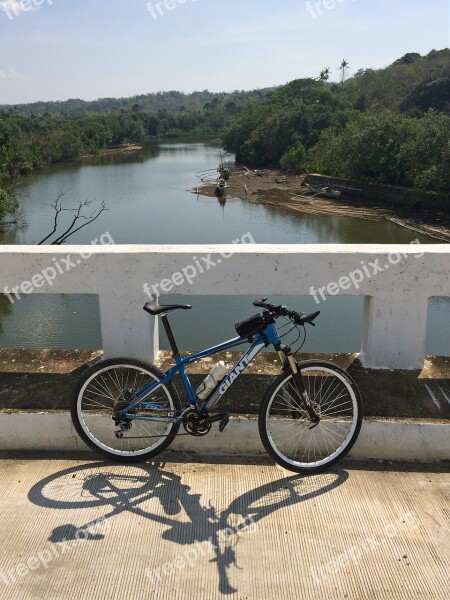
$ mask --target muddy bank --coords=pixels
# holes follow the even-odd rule
[[[143,146],[133,145],[127,145],[111,148],[106,148],[99,151],[95,154],[82,155],[77,159],[82,159],[93,158],[101,156],[112,156],[125,153],[132,153],[137,152],[143,149]]]
[[[285,176],[277,170],[251,170],[244,167],[230,170],[230,177],[226,183],[225,195],[230,197],[247,198],[258,194],[262,191],[272,190],[276,189],[280,190],[301,192],[304,188],[305,176]],[[211,197],[216,197],[217,181],[219,177],[219,173],[213,172],[209,177],[210,181],[199,181],[199,184],[191,192],[204,196]]]
[[[389,219],[398,225],[434,238],[438,242],[450,242],[450,212],[426,208],[427,204],[416,199],[416,206],[411,208],[400,206],[398,210],[391,203],[383,201],[381,197],[385,188],[399,190],[390,186],[378,186],[369,183],[372,197],[367,194],[359,196],[360,188],[350,187],[358,182],[345,181],[346,185],[336,185],[336,178],[326,178],[318,175],[298,176],[287,176],[276,170],[251,170],[245,167],[231,170],[229,179],[222,195],[224,200],[228,197],[240,198],[252,203],[281,207],[290,211],[321,215],[334,215],[347,216],[371,220]],[[218,197],[217,182],[213,177],[211,181],[201,183],[191,191],[202,196]],[[340,197],[335,199],[322,197],[316,190],[312,192],[308,185],[323,187],[327,186],[341,193]],[[412,199],[410,192],[415,190],[406,190],[407,197]],[[425,192],[417,192],[421,197]]]

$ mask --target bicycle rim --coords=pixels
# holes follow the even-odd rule
[[[271,393],[262,416],[261,431],[267,449],[277,462],[294,471],[318,471],[334,464],[348,452],[356,440],[361,426],[362,410],[358,390],[345,373],[325,364],[317,363],[301,367],[302,377],[309,397],[321,420],[319,424],[314,427],[301,402],[291,374],[285,376]]]
[[[176,414],[174,399],[166,386],[160,386],[146,402],[160,404],[158,410],[143,408],[139,406],[134,409],[136,415],[148,417],[152,416],[166,418],[167,422],[132,420],[131,428],[123,433],[123,438],[118,438],[115,433],[118,429],[112,418],[115,406],[133,393],[149,383],[158,379],[151,371],[143,367],[124,362],[103,367],[88,377],[81,387],[77,400],[77,415],[80,426],[88,442],[105,452],[120,457],[137,457],[150,454],[156,454],[179,429],[170,419]]]

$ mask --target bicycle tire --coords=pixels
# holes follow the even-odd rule
[[[102,455],[117,462],[131,463],[142,462],[159,454],[173,442],[179,429],[179,424],[167,422],[166,426],[159,436],[158,430],[164,425],[158,422],[133,420],[131,430],[134,435],[125,433],[121,441],[116,437],[114,431],[117,427],[112,419],[114,405],[122,400],[127,390],[140,389],[147,381],[154,380],[159,381],[164,377],[164,373],[153,365],[139,360],[126,358],[103,360],[89,368],[78,383],[71,405],[71,416],[73,424],[80,438],[91,448]],[[171,382],[157,389],[158,397],[146,401],[167,403],[167,417],[179,414],[180,404],[178,396]],[[136,375],[132,387],[128,389],[130,371]],[[153,427],[156,438],[148,427]],[[112,381],[112,390],[108,387]],[[119,377],[119,369],[123,370]],[[129,373],[125,381],[125,373]],[[157,438],[156,443],[150,443]]]
[[[259,417],[259,430],[261,439],[266,450],[277,463],[289,470],[299,473],[315,473],[325,470],[338,462],[350,451],[357,439],[361,428],[363,413],[361,395],[355,382],[346,371],[329,362],[312,360],[298,363],[310,399],[316,411],[321,417],[320,423],[311,429],[312,424],[306,412],[297,401],[298,393],[292,381],[292,374],[290,370],[284,371],[267,390],[262,401]]]

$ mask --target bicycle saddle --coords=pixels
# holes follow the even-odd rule
[[[192,308],[190,305],[159,305],[157,301],[151,301],[144,306],[144,310],[150,314],[154,316],[158,316],[159,315],[168,313],[179,309],[184,310],[188,310]]]

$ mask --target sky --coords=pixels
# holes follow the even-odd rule
[[[362,68],[383,68],[408,52],[427,53],[431,50],[449,47],[449,0],[267,0],[64,0],[0,0],[0,104],[25,103],[39,100],[92,99],[103,97],[124,97],[158,91],[176,90],[188,92],[207,89],[214,91],[248,90],[283,84],[297,78],[318,76],[323,67],[331,67],[331,78],[337,80],[339,76],[338,66],[344,57],[351,65],[350,75]]]

